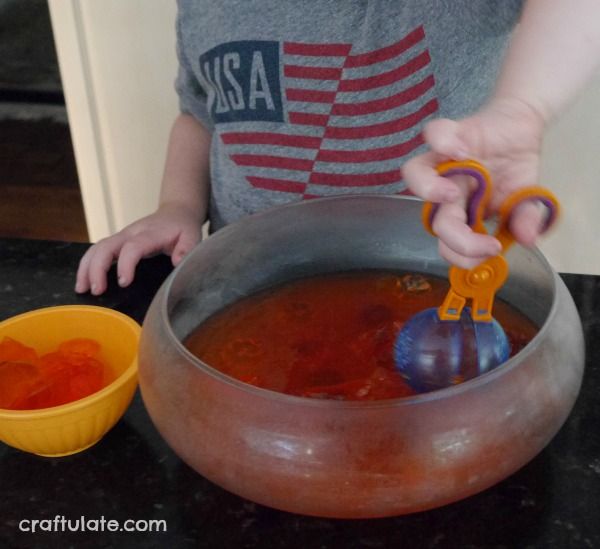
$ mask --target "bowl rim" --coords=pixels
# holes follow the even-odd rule
[[[56,406],[29,410],[15,410],[0,408],[0,420],[8,419],[22,421],[47,418],[65,414],[91,406],[98,401],[103,400],[108,394],[115,393],[137,375],[138,369],[138,354],[136,350],[133,360],[117,378],[100,390],[80,399]],[[61,305],[44,307],[30,310],[10,317],[0,322],[0,330],[7,325],[19,322],[33,316],[51,314],[64,311],[80,311],[111,316],[125,323],[137,336],[138,348],[141,331],[141,326],[136,320],[126,314],[111,308],[94,305]]]
[[[406,406],[454,397],[492,382],[496,378],[506,375],[520,364],[522,359],[530,355],[539,347],[544,329],[557,314],[557,299],[560,277],[536,245],[527,249],[542,265],[545,270],[551,274],[552,303],[545,320],[535,335],[522,350],[499,367],[462,383],[433,391],[402,397],[369,401],[324,399],[291,395],[251,385],[230,376],[207,364],[191,353],[174,333],[168,314],[168,297],[175,279],[183,266],[190,260],[191,254],[188,254],[167,279],[161,288],[157,310],[160,318],[164,324],[166,333],[173,343],[175,350],[195,367],[219,381],[227,383],[237,389],[265,399],[273,400],[301,406],[310,406],[339,409],[355,408],[360,409],[371,409]],[[370,198],[419,202],[423,202],[414,196],[394,195],[382,195],[365,193],[360,195],[341,195],[311,199],[309,203]],[[230,224],[209,236],[196,246],[201,246],[204,241],[221,234],[223,230],[232,230],[239,224],[268,215],[275,209],[279,210],[302,207],[307,202],[301,201],[279,205],[245,217],[238,221]]]

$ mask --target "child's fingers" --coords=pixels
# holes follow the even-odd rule
[[[87,266],[87,276],[90,290],[93,295],[100,295],[107,289],[107,273],[118,254],[121,246],[121,239],[117,237],[112,237],[101,241],[94,245],[89,251],[89,262]]]
[[[456,252],[444,244],[443,241],[439,241],[439,252],[442,258],[452,265],[465,269],[472,269],[489,257],[490,256],[472,257],[467,257]]]
[[[449,204],[441,206],[434,220],[432,228],[440,240],[440,253],[450,262],[464,268],[471,268],[478,264],[484,258],[497,255],[501,250],[500,242],[492,236],[474,232],[465,222],[465,211],[457,204]]]
[[[467,159],[473,154],[465,140],[461,137],[464,132],[463,122],[446,119],[436,119],[425,125],[423,132],[425,141],[431,150],[426,153],[417,156],[408,161],[403,169],[403,175],[410,189],[413,193],[427,201],[443,203],[455,201],[460,195],[460,190],[456,183],[447,178],[440,177],[435,169],[439,163],[450,159],[459,160]]]
[[[93,246],[90,246],[82,257],[79,264],[76,276],[75,292],[80,293],[84,293],[90,290],[89,269],[90,262],[93,254]]]
[[[415,195],[427,201],[438,203],[451,202],[456,200],[461,196],[461,191],[455,182],[448,178],[442,177],[437,173],[436,168],[440,161],[440,157],[436,153],[428,152],[410,159],[403,167],[403,177],[409,188]]]
[[[200,232],[196,231],[190,232],[182,231],[171,255],[171,259],[174,266],[177,266],[181,261],[200,240]]]
[[[135,270],[141,259],[160,251],[160,243],[155,234],[141,233],[127,240],[123,245],[120,251],[117,264],[117,274],[119,286],[126,287],[133,281],[135,274]]]
[[[440,240],[439,247],[440,255],[451,264],[467,269],[473,268],[489,257],[496,255],[501,252],[500,243],[490,235],[482,235],[474,232],[458,218],[449,216],[444,217],[444,212],[440,212],[442,216],[434,225],[434,229]],[[526,246],[533,246],[541,233],[544,215],[538,204],[531,202],[525,202],[517,207],[511,216],[510,225],[510,231],[519,243]]]
[[[467,145],[460,136],[461,130],[461,123],[450,119],[437,119],[430,122],[425,126],[423,131],[425,140],[433,152],[441,156],[458,160],[463,160],[469,157],[469,151]]]
[[[544,218],[544,213],[539,204],[531,201],[527,201],[520,204],[514,209],[511,215],[509,228],[511,233],[519,243],[525,246],[533,246],[540,235]]]

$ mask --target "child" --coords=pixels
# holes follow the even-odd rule
[[[406,187],[424,199],[442,203],[434,223],[443,258],[467,269],[499,251],[501,245],[491,236],[472,233],[466,224],[461,183],[438,177],[433,167],[447,158],[474,158],[486,164],[496,184],[492,207],[517,187],[537,183],[541,142],[545,125],[573,97],[593,72],[600,56],[600,4],[595,0],[578,0],[576,10],[568,0],[457,0],[453,2],[335,0],[220,2],[180,0],[177,24],[179,73],[176,84],[182,111],[172,126],[158,210],[92,246],[81,259],[75,291],[100,294],[106,290],[106,273],[115,259],[120,286],[130,285],[140,258],[160,251],[170,255],[175,266],[201,238],[201,226],[208,218],[212,232],[246,215],[288,201],[349,192],[402,193]],[[532,245],[539,233],[540,215],[536,207],[525,203],[513,216],[510,229],[521,244]],[[519,16],[502,68],[498,71],[512,30]]]

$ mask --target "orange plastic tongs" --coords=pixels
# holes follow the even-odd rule
[[[459,320],[467,299],[471,299],[471,316],[474,321],[491,321],[493,304],[496,292],[501,288],[508,276],[509,270],[508,264],[503,255],[515,240],[509,229],[510,216],[517,205],[527,200],[539,201],[546,207],[547,213],[542,232],[548,230],[558,217],[559,209],[558,199],[547,189],[539,186],[528,186],[517,191],[508,196],[499,208],[497,226],[494,236],[499,240],[502,246],[501,253],[484,261],[472,269],[465,269],[452,265],[449,270],[450,289],[438,311],[439,320]],[[467,221],[472,230],[479,233],[488,234],[483,220],[492,192],[492,181],[489,173],[484,166],[473,160],[443,162],[437,168],[439,175],[447,177],[458,175],[472,176],[476,182],[476,187],[470,194],[467,205]],[[432,226],[434,218],[440,205],[428,201],[424,206],[422,214],[423,224],[428,231],[435,236]]]

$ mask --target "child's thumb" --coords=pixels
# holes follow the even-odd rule
[[[198,237],[182,233],[179,238],[175,246],[171,255],[171,259],[174,266],[177,266],[181,261],[191,250],[198,242],[199,238]]]
[[[470,152],[466,143],[460,138],[461,123],[450,119],[438,119],[432,121],[425,126],[424,131],[424,137],[426,142],[435,153],[454,159],[461,160],[469,158]]]

